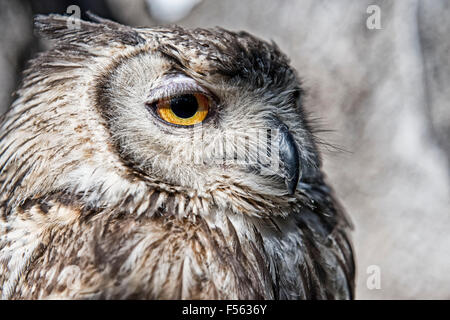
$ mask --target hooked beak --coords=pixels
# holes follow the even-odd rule
[[[264,127],[265,133],[261,136],[268,134],[267,139],[268,145],[263,142],[256,141],[256,151],[257,157],[256,162],[245,162],[245,171],[251,173],[274,178],[280,182],[283,180],[289,195],[293,195],[297,188],[301,174],[300,165],[300,154],[295,139],[289,130],[288,126],[275,117],[271,117],[265,121],[269,128],[273,128],[269,131]],[[267,158],[262,154],[266,154],[264,147],[267,147]],[[245,155],[248,156],[248,143]],[[260,132],[255,137],[261,138]],[[277,134],[273,135],[274,128]],[[236,161],[236,153],[234,153],[234,158]],[[262,149],[264,153],[259,153]],[[233,151],[229,153],[233,156]],[[264,148],[260,149],[261,144]]]
[[[279,130],[279,150],[280,164],[281,168],[287,189],[290,195],[294,195],[300,177],[299,158],[299,152],[295,141],[287,126],[278,120],[279,124],[278,128]]]

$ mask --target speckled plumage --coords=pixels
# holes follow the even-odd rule
[[[345,299],[354,297],[354,263],[348,235],[349,224],[320,171],[320,160],[312,132],[301,106],[302,91],[295,72],[289,67],[287,59],[274,44],[268,44],[244,32],[234,33],[222,29],[132,28],[94,17],[97,22],[80,21],[80,29],[68,29],[66,16],[37,16],[35,24],[39,33],[56,40],[53,48],[34,59],[27,70],[17,98],[9,112],[3,117],[0,128],[0,292],[3,299],[51,298],[238,299]],[[207,160],[224,155],[234,143],[223,143],[227,138],[250,128],[264,129],[275,127],[275,123],[285,123],[298,149],[301,177],[294,194],[289,194],[282,180],[267,176],[242,165],[192,163],[192,150],[202,151]],[[217,107],[208,121],[204,122],[201,144],[193,143],[185,128],[168,128],[151,117],[146,107],[149,94],[180,73],[209,90],[217,97]]]

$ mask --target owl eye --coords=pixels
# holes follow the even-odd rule
[[[161,119],[169,123],[182,126],[189,126],[197,124],[203,121],[206,117],[209,111],[211,99],[205,95],[200,93],[195,93],[191,94],[185,94],[161,99],[156,102],[156,113]]]

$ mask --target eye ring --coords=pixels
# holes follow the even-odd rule
[[[210,118],[216,101],[211,96],[201,92],[186,92],[184,93],[176,94],[168,97],[159,99],[151,103],[147,104],[150,108],[154,116],[165,124],[177,127],[192,127],[201,123]]]
[[[155,87],[151,89],[148,95],[146,106],[154,118],[166,126],[189,128],[207,122],[214,118],[219,100],[215,94],[208,89],[202,86],[195,80],[183,74],[169,74]]]

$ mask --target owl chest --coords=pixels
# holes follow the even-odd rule
[[[302,293],[301,281],[302,275],[301,235],[288,220],[280,223],[286,232],[246,219],[236,217],[213,223],[202,218],[190,223],[180,220],[149,220],[144,223],[131,219],[95,219],[87,224],[76,224],[53,230],[51,237],[47,237],[27,270],[17,284],[15,296],[23,298],[130,299],[254,299],[299,298]]]
[[[302,233],[289,218],[278,221],[283,230],[241,217],[230,217],[221,222],[212,224],[209,220],[197,221],[194,226],[180,225],[159,238],[158,245],[152,241],[141,248],[147,257],[137,264],[143,267],[132,267],[133,272],[142,274],[137,278],[146,279],[147,287],[142,292],[152,292],[149,298],[178,299],[272,299],[283,298],[296,299],[306,296],[302,284],[304,259],[302,251]]]

